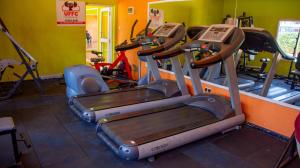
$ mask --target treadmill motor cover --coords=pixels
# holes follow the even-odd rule
[[[76,65],[74,66],[65,68],[64,72],[64,76],[66,84],[67,90],[67,96],[70,100],[70,98],[75,96],[82,95],[93,92],[93,93],[102,92],[108,91],[109,89],[108,85],[105,82],[98,71],[95,69],[86,65]]]

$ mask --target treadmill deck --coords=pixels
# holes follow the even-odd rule
[[[140,145],[174,135],[207,125],[220,121],[212,114],[205,110],[192,106],[182,104],[182,106],[159,112],[152,113],[145,115],[138,116],[114,121],[106,123],[101,125],[101,129],[111,138],[119,145],[128,145],[132,146],[134,141],[134,145]]]
[[[102,110],[117,107],[135,104],[147,102],[152,101],[159,100],[167,98],[164,94],[158,91],[153,90],[146,88],[142,88],[138,89],[134,89],[122,91],[107,93],[97,95],[89,96],[84,96],[76,98],[80,105],[84,107],[93,111]]]

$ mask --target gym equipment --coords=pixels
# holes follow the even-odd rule
[[[275,165],[274,168],[282,168],[288,165],[292,160],[296,158],[297,154],[298,154],[300,158],[300,154],[300,119],[300,115],[299,115],[295,122],[295,131],[292,136],[289,140],[288,143],[285,148],[283,152],[278,160]]]
[[[132,76],[131,67],[127,58],[124,50],[120,51],[120,46],[125,45],[127,44],[127,40],[126,40],[118,46],[116,48],[116,52],[118,52],[118,56],[117,57],[113,63],[106,63],[104,62],[105,60],[102,55],[102,52],[93,51],[91,52],[97,56],[97,57],[93,58],[92,57],[90,61],[94,64],[92,65],[100,72],[103,77],[110,79],[114,78],[115,79],[121,78],[122,79],[133,80]],[[132,43],[134,40],[133,35],[135,27],[138,22],[136,19],[131,29],[130,41],[131,39]],[[148,29],[148,27],[145,28]]]
[[[17,131],[13,120],[11,117],[2,117],[4,118],[0,118],[0,136],[8,135],[12,136],[11,137],[13,148],[16,165],[19,165],[20,167],[21,161],[21,154],[19,151],[18,145],[17,142],[20,141],[24,142],[25,146],[28,148],[32,147],[31,146],[24,138],[24,137],[21,133],[20,135],[21,139],[19,140],[17,140],[17,134],[16,136]]]
[[[182,67],[174,61],[177,56],[186,52],[185,56],[190,65],[189,69],[196,96],[190,96],[180,102],[174,102],[170,105],[157,107],[155,109],[143,110],[132,113],[123,114],[106,118],[99,120],[97,128],[97,133],[100,138],[120,157],[127,160],[134,160],[146,158],[153,161],[153,156],[157,154],[203,138],[213,134],[227,130],[237,126],[243,123],[245,118],[241,108],[239,93],[236,83],[236,73],[234,67],[233,58],[232,54],[237,50],[244,40],[244,35],[242,30],[229,25],[213,25],[203,33],[200,38],[184,45],[162,53],[154,54],[154,59],[166,59],[171,58],[173,66],[177,69]],[[227,74],[230,83],[229,90],[231,101],[226,100],[225,97],[214,95],[207,95],[203,94],[201,83],[197,68],[204,68],[213,64],[220,62],[222,59],[225,63]],[[190,62],[193,58],[193,53],[202,50],[203,46],[214,51],[213,55],[194,62]],[[183,73],[175,73],[176,79],[184,80]]]
[[[242,54],[242,56],[238,56],[243,59],[242,65],[240,64],[241,62],[242,61],[238,60],[239,65],[236,66],[239,67],[239,72],[242,73],[246,74],[249,76],[251,76],[257,79],[257,81],[263,80],[266,78],[267,74],[265,71],[268,63],[270,62],[270,59],[268,58],[261,58],[260,61],[262,63],[261,66],[253,66],[247,65],[247,62],[254,61],[256,56],[259,53],[249,50],[244,50]],[[242,15],[238,17],[238,27],[249,27],[254,28],[254,24],[253,17],[251,16],[247,16],[245,11]]]
[[[253,77],[257,79],[257,81],[264,80],[265,80],[266,76],[267,76],[266,69],[267,66],[270,61],[270,59],[268,58],[261,58],[260,61],[262,63],[261,66],[253,66],[247,65],[247,62],[254,61],[258,53],[254,51],[250,50],[243,50],[242,56],[238,56],[243,59],[242,65],[240,64],[241,62],[242,61],[238,60],[239,65],[238,65],[240,74],[241,73],[243,73]],[[238,26],[241,27],[249,27],[254,28],[254,24],[253,17],[251,16],[246,16],[246,14],[244,11],[242,15],[238,17]]]
[[[188,93],[182,83],[178,82],[178,87],[176,81],[162,79],[160,75],[157,63],[153,60],[152,55],[157,52],[161,52],[175,46],[185,35],[185,28],[180,24],[167,23],[157,29],[152,37],[146,37],[130,44],[120,46],[120,50],[127,50],[131,48],[136,48],[143,45],[143,49],[138,52],[139,57],[145,57],[147,64],[148,71],[152,74],[154,81],[151,81],[148,85],[138,86],[134,88],[120,90],[118,91],[110,91],[103,93],[96,92],[92,94],[87,94],[69,97],[69,104],[71,109],[79,116],[86,121],[91,122],[95,122],[101,118],[140,110],[144,110],[155,107],[167,105],[171,103],[180,101],[185,98]],[[151,49],[150,46],[154,46]]]
[[[254,21],[253,16],[248,16],[247,17],[246,12],[242,12],[244,13],[242,15],[238,17],[238,27],[254,27]]]
[[[245,51],[249,50],[257,53],[262,52],[267,52],[273,54],[272,64],[266,79],[263,85],[253,86],[255,87],[245,89],[245,91],[252,92],[256,94],[273,99],[273,100],[280,101],[292,104],[296,102],[296,101],[300,99],[300,92],[294,91],[290,91],[284,88],[275,86],[271,87],[272,80],[273,80],[276,72],[276,68],[281,59],[290,61],[295,59],[289,56],[283,52],[274,38],[269,32],[263,29],[259,28],[242,28],[245,34],[245,40],[241,48],[244,52]]]
[[[88,94],[97,93],[109,91],[109,87],[108,86],[98,71],[91,67],[86,65],[77,65],[71,67],[65,68],[64,72],[64,76],[66,85],[66,93],[68,98],[70,98],[76,96]]]
[[[299,85],[300,75],[300,52],[297,57],[295,67],[296,69],[292,71],[291,70],[288,77],[289,79],[291,75],[292,77],[292,79],[287,81],[287,82],[291,84],[290,90],[291,88],[291,90],[295,89],[295,87]],[[292,67],[294,61],[290,61],[292,62],[292,66],[291,64]]]
[[[223,63],[224,62],[222,62],[208,68],[204,74],[202,78],[207,81],[214,83],[220,84],[221,85],[228,86],[228,82],[226,79],[226,77],[222,71],[224,66]],[[255,84],[256,83],[252,80],[239,77],[237,80],[239,89],[245,89],[251,87],[253,87]],[[235,60],[235,68],[236,68],[242,53],[244,53],[240,51],[234,54]]]
[[[297,48],[299,43],[300,37],[300,29],[298,29],[298,34],[295,40],[296,41],[295,44],[293,54],[293,56],[295,56],[296,58],[297,54]],[[297,75],[300,73],[295,73],[295,71],[292,71],[293,65],[294,65],[294,61],[291,61],[289,72],[288,77],[288,79],[291,79],[291,75],[293,75],[293,80],[295,77],[295,75]],[[299,59],[300,53],[298,53],[298,58],[296,64],[296,69],[298,70],[300,69],[299,64],[300,64],[300,60]],[[292,79],[292,88],[295,89],[293,88],[294,86],[293,87],[294,84]],[[298,66],[297,64],[298,62]]]
[[[239,57],[243,59],[243,65],[239,66],[239,72],[247,75],[256,78],[256,82],[257,81],[265,80],[267,76],[266,68],[271,59],[268,58],[261,58],[260,61],[262,63],[261,66],[253,66],[247,65],[247,60],[245,59],[248,59],[248,61],[254,61],[256,56],[258,53],[251,50],[243,50],[242,56]]]
[[[38,69],[37,65],[38,63],[26,50],[21,47],[19,43],[15,40],[9,32],[2,19],[0,17],[0,31],[4,33],[5,36],[9,39],[16,50],[21,60],[21,62],[14,60],[8,59],[4,60],[0,60],[0,82],[4,72],[8,67],[12,68],[16,65],[20,65],[21,64],[25,66],[26,70],[23,75],[19,75],[15,73],[13,74],[19,78],[19,79],[14,85],[8,92],[1,95],[0,100],[5,100],[10,98],[14,95],[21,84],[25,79],[28,75],[30,75],[35,83],[35,84],[40,92],[40,94],[44,94],[44,91],[40,82],[41,80],[39,76]]]

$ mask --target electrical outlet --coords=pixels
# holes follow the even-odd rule
[[[205,93],[211,93],[212,89],[211,91],[211,88],[205,88],[204,92],[205,90]]]

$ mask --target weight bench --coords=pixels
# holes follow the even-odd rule
[[[17,131],[13,120],[11,117],[2,117],[4,118],[0,118],[0,136],[6,135],[10,135],[11,137],[13,148],[14,155],[15,159],[15,161],[17,165],[21,163],[21,152],[19,152],[19,150],[17,142],[20,141],[24,142],[24,143],[28,149],[30,147],[32,146],[26,142],[21,134],[20,133],[21,139],[22,140],[17,140],[16,135]]]

